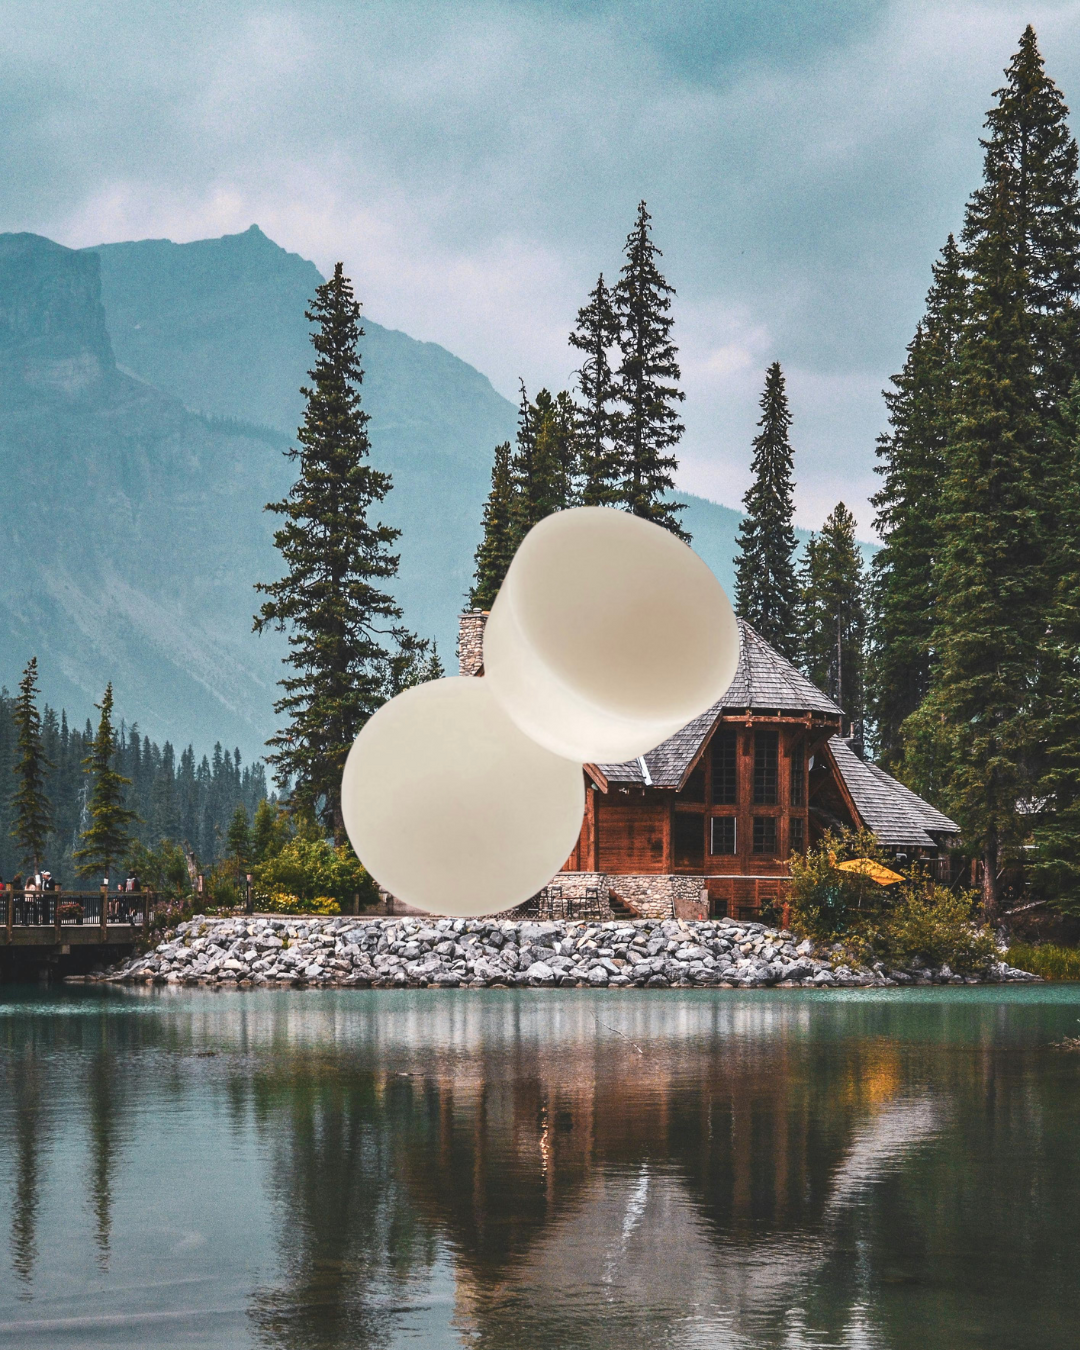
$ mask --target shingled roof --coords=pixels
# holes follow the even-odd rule
[[[874,833],[881,844],[887,847],[936,847],[939,842],[933,834],[958,835],[959,826],[877,766],[865,762],[856,755],[847,739],[835,736],[829,740],[827,747],[864,825]]]
[[[734,678],[717,707],[732,710],[752,708],[801,712],[814,711],[840,716],[843,710],[824,694],[756,632],[745,620],[739,619],[740,639],[740,657]]]
[[[740,653],[736,672],[727,691],[719,701],[641,759],[618,764],[596,764],[596,768],[606,781],[624,784],[632,783],[674,788],[679,786],[687,770],[721,714],[756,709],[777,712],[817,712],[839,717],[843,711],[774,649],[743,620],[739,619]]]

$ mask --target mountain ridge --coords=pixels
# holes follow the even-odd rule
[[[272,580],[281,569],[265,504],[286,494],[295,473],[285,456],[304,411],[299,389],[312,358],[305,311],[321,276],[314,264],[287,252],[254,227],[240,234],[190,244],[135,240],[74,251],[36,234],[0,235],[0,470],[5,511],[20,542],[0,583],[0,681],[13,686],[28,655],[38,654],[45,697],[81,721],[112,678],[119,709],[152,737],[207,746],[220,739],[254,757],[271,731],[284,640],[251,634],[256,581]],[[402,530],[400,575],[393,589],[411,629],[438,639],[445,666],[453,670],[456,616],[466,602],[494,446],[515,433],[517,410],[481,373],[434,343],[420,342],[364,316],[361,352],[373,460],[395,483],[376,515]],[[694,546],[730,590],[739,511],[681,492]]]

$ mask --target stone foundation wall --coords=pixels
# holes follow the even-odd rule
[[[634,907],[641,917],[653,919],[679,918],[688,919],[703,919],[707,917],[707,900],[702,899],[705,884],[703,876],[664,874],[639,874],[619,875],[588,872],[562,872],[552,879],[552,886],[561,886],[565,898],[584,898],[587,887],[597,887],[602,901],[608,901],[611,892]]]

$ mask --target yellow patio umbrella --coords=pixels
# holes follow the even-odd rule
[[[859,858],[849,860],[836,864],[838,869],[859,874],[870,878],[880,885],[885,886],[894,884],[905,880],[902,876],[874,860],[866,858]]]

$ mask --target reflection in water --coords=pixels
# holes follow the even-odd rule
[[[91,1156],[90,1194],[94,1218],[94,1234],[100,1270],[107,1271],[109,1262],[111,1223],[111,1186],[116,1163],[116,1108],[115,1061],[106,1047],[93,1056],[88,1079],[88,1096]]]
[[[920,1347],[930,1344],[1071,1346],[1080,1279],[1071,1256],[1080,1238],[1080,1166],[1074,1141],[1079,1064],[1048,1046],[1074,1022],[1079,991],[1027,990],[995,995],[963,990],[851,999],[797,993],[600,996],[574,991],[551,993],[78,994],[0,1007],[0,1088],[12,1210],[10,1272],[0,1280],[0,1344],[14,1336],[20,1290],[91,1344],[142,1344],[152,1315],[155,1345],[199,1344],[301,1350],[402,1345],[516,1347]],[[83,1269],[58,1172],[70,1152],[89,1166],[95,1278]]]
[[[254,1104],[261,1131],[269,1135],[272,1176],[270,1183],[283,1279],[254,1292],[251,1315],[264,1343],[284,1347],[378,1346],[388,1343],[395,1314],[372,1298],[373,1289],[405,1279],[433,1262],[433,1240],[421,1227],[395,1172],[394,1142],[376,1080],[371,1073],[342,1076],[334,1059],[324,1062],[303,1058],[285,1060],[279,1073],[269,1066],[254,1079]]]
[[[43,1161],[45,1122],[41,1068],[32,1043],[23,1048],[14,1075],[14,1102],[9,1138],[16,1157],[14,1192],[11,1207],[11,1234],[12,1268],[28,1295],[37,1256],[36,1228],[39,1205],[39,1170]]]

